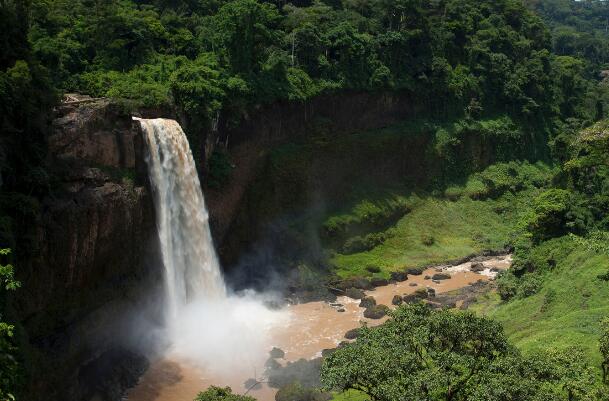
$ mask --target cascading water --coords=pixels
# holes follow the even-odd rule
[[[181,308],[197,298],[217,299],[226,298],[226,291],[212,239],[208,222],[208,216],[193,157],[186,136],[177,121],[166,119],[137,119],[141,125],[148,151],[146,160],[155,201],[157,226],[165,270],[169,321],[175,320]]]
[[[186,136],[177,121],[165,119],[142,119],[133,117],[140,124],[147,149],[147,165],[155,202],[157,227],[165,270],[167,325],[164,340],[168,340],[167,354],[179,360],[187,360],[209,371],[222,371],[221,377],[232,376],[238,369],[249,372],[262,371],[269,345],[269,332],[286,320],[287,314],[281,311],[272,311],[265,307],[262,295],[251,292],[239,295],[228,294],[219,265],[208,223],[208,215],[193,158]]]

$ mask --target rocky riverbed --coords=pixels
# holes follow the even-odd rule
[[[231,386],[236,393],[247,393],[262,401],[272,401],[278,387],[297,379],[306,384],[315,385],[318,381],[322,355],[346,341],[351,341],[344,336],[355,338],[355,330],[363,324],[371,326],[380,324],[388,319],[384,312],[406,302],[427,302],[433,307],[455,307],[465,309],[480,294],[489,290],[497,273],[511,266],[511,255],[475,257],[457,264],[431,267],[418,272],[394,278],[399,279],[367,290],[349,291],[350,297],[342,294],[333,302],[310,302],[286,306],[288,317],[282,327],[274,327],[270,332],[267,345],[270,353],[259,360],[250,360],[237,367],[229,373],[216,371],[213,366],[207,366],[201,361],[189,361],[168,355],[153,362],[150,368],[135,387],[128,392],[126,399],[130,401],[190,401],[202,390],[211,385]]]

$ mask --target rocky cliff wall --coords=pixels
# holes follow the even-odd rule
[[[408,94],[351,92],[344,92],[337,94],[326,95],[303,102],[281,102],[254,108],[244,114],[239,124],[232,126],[221,120],[219,129],[211,143],[216,147],[227,151],[235,165],[229,181],[221,190],[206,189],[206,199],[210,210],[213,232],[219,246],[224,243],[233,223],[243,204],[245,194],[255,179],[267,157],[269,149],[289,141],[297,141],[316,134],[320,128],[336,137],[359,131],[387,126],[417,114],[417,108],[410,100]],[[226,252],[233,252],[233,247]]]
[[[97,100],[61,107],[54,122],[53,133],[48,139],[48,155],[47,170],[53,178],[51,192],[43,201],[31,259],[18,267],[23,286],[17,293],[13,307],[27,336],[26,352],[30,371],[27,400],[67,400],[120,399],[120,387],[126,387],[145,366],[146,361],[126,347],[136,327],[135,320],[152,321],[159,318],[152,300],[160,295],[161,269],[152,201],[147,188],[141,139],[130,118],[120,107],[105,100]]]

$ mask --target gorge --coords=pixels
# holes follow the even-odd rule
[[[292,401],[515,400],[608,401],[609,364],[609,6],[607,0],[213,0],[0,0],[0,287],[0,401]]]

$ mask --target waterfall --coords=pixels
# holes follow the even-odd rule
[[[226,299],[226,290],[210,231],[208,220],[208,214],[192,154],[185,134],[177,122],[169,119],[141,119],[133,117],[141,126],[147,149],[146,159],[156,210],[156,221],[164,265],[167,296],[167,311],[170,324],[176,320],[181,310],[192,301],[203,299],[212,301]]]

